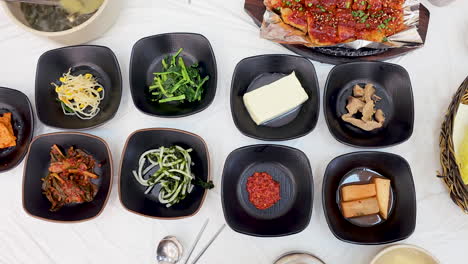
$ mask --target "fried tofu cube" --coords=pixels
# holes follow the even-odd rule
[[[0,149],[5,148],[16,146],[16,137],[14,136],[14,132],[11,123],[11,113],[6,113],[1,116],[0,117]]]
[[[354,201],[344,202],[341,203],[342,212],[344,217],[346,218],[350,218],[369,215],[375,214],[379,213],[379,208],[378,203],[376,197],[370,197],[372,198],[368,198]]]
[[[0,123],[0,149],[16,146],[16,137],[12,135],[7,127],[2,123]]]
[[[345,186],[341,188],[341,194],[343,202],[358,200],[366,198],[368,198],[376,196],[376,185],[372,183],[372,184],[350,185]]]
[[[382,217],[382,218],[387,219],[388,217],[389,206],[390,192],[390,185],[391,181],[388,179],[378,178],[374,178],[373,181],[376,187],[376,196],[378,203],[379,208],[379,212]]]
[[[378,42],[382,42],[386,35],[385,34],[383,31],[375,30],[365,30],[360,32],[358,38],[371,41]]]
[[[338,25],[338,30],[337,32],[339,40],[343,42],[354,39],[356,33],[354,28],[349,27],[341,25]]]
[[[337,33],[337,29],[332,26],[319,26],[316,22],[313,16],[309,16],[308,19],[308,32],[311,43],[320,46],[332,45],[334,43],[328,40],[331,38],[332,39],[336,38]]]
[[[304,32],[307,32],[307,17],[304,12],[294,11],[289,8],[281,8],[281,16],[283,20],[286,24],[290,25]]]
[[[13,131],[11,123],[11,113],[9,112],[5,113],[4,112],[3,116],[0,117],[0,123],[2,123],[7,127],[11,134],[13,134]]]

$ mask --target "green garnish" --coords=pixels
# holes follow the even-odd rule
[[[369,15],[367,13],[365,16],[361,17],[360,21],[361,23],[365,23],[366,22]]]
[[[191,181],[193,185],[202,187],[204,189],[213,189],[215,187],[212,181],[208,181],[206,182],[197,177]]]
[[[189,102],[200,101],[204,90],[203,85],[209,80],[209,76],[202,78],[197,63],[187,67],[182,57],[179,57],[183,50],[181,47],[176,54],[167,57],[162,60],[162,71],[154,73],[154,77],[153,82],[149,88],[149,91],[151,95],[151,101],[157,101],[160,103],[164,103],[174,101],[184,102],[186,100]]]
[[[325,8],[324,7],[320,5],[316,5],[316,7],[320,9],[322,12],[326,12]]]
[[[387,36],[386,38],[385,36],[382,40],[382,42],[387,42],[388,40]]]
[[[351,2],[346,2],[346,7],[347,9],[350,8],[351,4]]]
[[[361,18],[367,14],[364,12],[365,11],[359,10],[357,11],[353,11],[351,12],[354,17],[359,17]],[[365,16],[367,17],[369,15]]]
[[[382,23],[383,24],[378,25],[377,28],[382,29],[386,28],[386,25]]]
[[[75,113],[75,111],[67,106],[66,104],[59,100],[64,110],[69,113]]]
[[[365,5],[366,3],[366,1],[361,1],[361,5]]]
[[[308,3],[308,6],[311,7],[314,5],[312,3]]]
[[[57,98],[56,97],[56,101],[60,103],[63,109],[64,110],[68,113],[75,113],[75,111],[67,106],[64,102]]]

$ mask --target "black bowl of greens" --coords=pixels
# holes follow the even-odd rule
[[[138,41],[133,47],[130,65],[130,84],[132,97],[135,105],[142,112],[150,115],[164,117],[178,117],[187,116],[201,111],[207,108],[213,101],[216,93],[217,79],[217,70],[215,57],[210,43],[207,38],[199,34],[191,33],[168,33],[144,38]]]

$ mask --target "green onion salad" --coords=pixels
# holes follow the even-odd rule
[[[163,146],[157,149],[152,149],[145,152],[140,156],[139,161],[138,170],[134,170],[133,174],[136,180],[142,185],[147,187],[145,194],[149,194],[155,186],[160,185],[159,197],[159,201],[169,207],[183,200],[187,195],[191,193],[194,187],[191,180],[195,180],[195,176],[190,169],[194,164],[191,159],[190,153],[193,149],[185,149],[179,146],[174,146],[167,148]],[[145,177],[148,173],[149,177]]]

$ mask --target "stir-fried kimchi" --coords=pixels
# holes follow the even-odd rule
[[[265,0],[265,5],[271,10],[279,14],[285,24],[289,25],[306,35],[311,43],[318,46],[331,45],[348,42],[358,39],[367,40],[377,42],[386,42],[388,37],[406,28],[403,17],[403,5],[406,0]]]
[[[52,205],[50,211],[57,211],[63,206],[67,204],[89,202],[93,200],[97,192],[97,186],[90,180],[99,178],[93,171],[95,166],[95,161],[92,156],[79,149],[75,149],[71,146],[67,151],[65,156],[56,144],[50,150],[51,161],[48,174],[43,180],[42,190]]]

